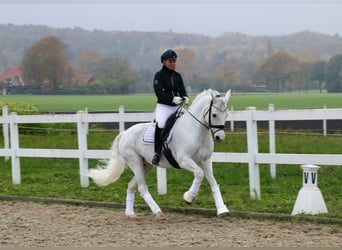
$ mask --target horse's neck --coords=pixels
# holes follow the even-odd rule
[[[189,112],[200,121],[203,123],[205,122],[204,119],[205,114],[209,107],[210,99],[206,98],[204,98],[200,100],[196,100],[193,104],[189,109]]]
[[[208,105],[206,105],[206,102],[200,102],[202,103],[197,103],[197,107],[191,107],[189,110],[185,112],[183,119],[182,119],[184,123],[183,122],[182,127],[189,129],[191,129],[192,132],[196,132],[197,135],[202,137],[208,135],[210,136],[210,131],[206,126],[204,115],[205,117],[205,110]]]

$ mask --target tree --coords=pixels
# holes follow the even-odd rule
[[[192,49],[181,46],[175,48],[176,53],[177,52],[179,59],[177,63],[177,69],[181,72],[185,82],[190,82],[194,74],[196,57],[194,52]]]
[[[329,61],[326,68],[326,72],[327,88],[328,92],[342,92],[342,55],[334,55]]]
[[[258,82],[265,82],[267,86],[276,90],[279,91],[291,90],[292,89],[290,81],[293,76],[297,71],[299,67],[298,62],[295,58],[286,52],[282,51],[283,52],[277,52],[273,54],[265,60],[266,61],[257,67],[256,74],[256,78]]]
[[[294,56],[294,57],[297,61],[298,69],[297,71],[293,73],[293,77],[291,77],[291,79],[292,85],[295,89],[308,91],[310,89],[317,89],[318,85],[313,83],[315,82],[311,79],[312,68],[315,63],[319,60],[319,58],[316,54],[308,52],[297,52]]]
[[[65,51],[66,46],[57,37],[51,36],[46,36],[40,40],[29,49],[26,53],[23,60],[22,65],[24,74],[34,83],[41,86],[45,89],[56,89],[61,86],[62,86],[68,77],[68,66],[67,57]]]
[[[233,86],[237,86],[239,82],[240,78],[240,72],[238,69],[231,60],[227,58],[221,63],[218,66],[213,73],[212,76],[214,80],[214,88],[217,90],[221,91],[225,91]]]
[[[93,50],[83,50],[76,58],[76,62],[75,67],[78,72],[83,73],[89,73],[94,74],[97,66],[102,59],[102,57],[97,51]]]
[[[326,67],[327,63],[325,61],[321,60],[319,60],[312,65],[310,75],[310,79],[313,81],[317,81],[321,93],[323,90],[323,86],[325,79],[325,75]]]
[[[111,55],[104,58],[102,60],[99,64],[96,70],[96,75],[97,81],[101,83],[106,92],[112,94],[123,94],[131,92],[129,91],[134,91],[134,86],[138,78],[138,75],[136,71],[131,65],[127,58],[123,55],[115,54],[116,55]]]

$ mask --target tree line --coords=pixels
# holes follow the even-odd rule
[[[33,86],[38,86],[44,90],[59,93],[63,90],[70,93],[94,93],[98,94],[125,93],[141,93],[153,91],[151,84],[154,72],[160,69],[160,52],[167,47],[175,49],[180,58],[177,64],[177,70],[183,74],[186,84],[192,91],[197,92],[209,87],[224,91],[228,88],[238,91],[292,91],[317,89],[335,92],[341,92],[340,66],[340,53],[342,49],[342,39],[338,36],[329,36],[308,32],[302,32],[292,35],[276,37],[253,37],[237,33],[226,33],[219,37],[213,38],[200,35],[165,32],[107,32],[96,30],[89,32],[79,28],[69,29],[54,29],[43,26],[31,26],[0,25],[0,48],[2,52],[0,59],[0,71],[4,69],[6,65],[21,65]],[[79,84],[77,74],[90,74],[94,76],[94,81],[84,84]],[[57,62],[63,66],[57,67]],[[51,56],[54,52],[58,55]]]
[[[195,69],[196,54],[192,49],[184,47],[175,48],[181,59],[177,65],[187,81],[187,85],[194,91],[199,91],[206,88],[212,88],[222,91],[230,88],[236,91],[272,91],[279,92],[318,89],[322,92],[325,88],[328,92],[342,92],[342,55],[335,55],[327,61],[316,57],[299,54],[294,55],[284,51],[273,52],[264,60],[255,65],[251,72],[250,81],[244,82],[240,68],[237,62],[227,57],[216,67],[211,75],[205,75]],[[22,61],[22,69],[31,86],[36,86],[44,90],[52,90],[77,88],[79,93],[106,94],[124,94],[138,92],[151,92],[152,85],[148,86],[152,77],[151,72],[138,71],[124,54],[114,54],[103,56],[95,50],[83,50],[76,57],[75,70],[71,67],[67,57],[66,46],[61,40],[53,36],[48,36],[43,38],[27,50]],[[95,75],[95,81],[81,85],[70,80],[75,71]]]

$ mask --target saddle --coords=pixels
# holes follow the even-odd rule
[[[168,144],[171,140],[173,129],[175,124],[177,120],[183,113],[179,107],[167,120],[165,126],[161,133],[161,139],[163,147],[163,151],[162,151],[165,157],[172,166],[176,168],[180,168],[179,164],[177,162],[174,158],[171,151],[168,146]],[[147,126],[142,136],[142,142],[146,144],[154,144],[154,136],[155,126],[151,124],[151,125]]]

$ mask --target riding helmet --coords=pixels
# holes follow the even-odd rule
[[[167,49],[163,51],[161,55],[161,63],[163,63],[163,60],[170,59],[176,59],[178,58],[176,52],[174,50],[170,49]]]

